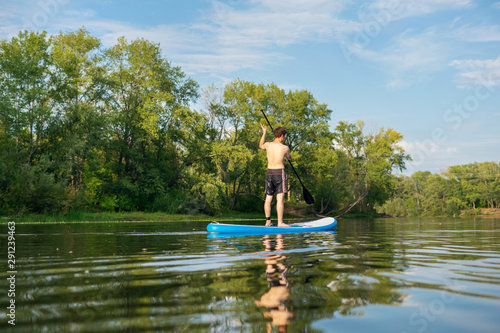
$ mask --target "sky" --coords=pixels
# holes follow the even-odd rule
[[[92,35],[100,38],[104,47],[110,47],[123,35],[129,40],[143,38],[159,44],[166,59],[174,66],[178,66],[203,89],[212,84],[219,88],[236,79],[266,84],[273,83],[285,90],[309,90],[319,103],[325,103],[332,110],[331,131],[341,121],[353,123],[362,119],[368,130],[391,128],[405,135],[401,145],[413,158],[403,173],[409,175],[417,171],[444,172],[447,166],[490,161],[500,162],[500,1],[462,0],[385,0],[364,1],[344,0],[130,0],[0,0],[0,39],[10,39],[23,30],[47,31],[51,34],[76,30],[84,26]],[[192,107],[203,112],[201,99]]]

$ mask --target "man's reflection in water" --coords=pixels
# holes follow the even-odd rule
[[[286,332],[288,323],[293,317],[293,313],[289,312],[286,305],[290,292],[289,283],[286,276],[287,268],[281,261],[287,257],[276,253],[284,248],[283,235],[276,235],[276,241],[275,250],[272,252],[272,241],[270,236],[266,235],[263,239],[263,243],[265,247],[266,255],[264,260],[266,265],[266,278],[270,288],[268,292],[263,295],[260,299],[255,301],[256,305],[268,308],[264,315],[265,318],[271,318],[272,322],[267,322],[267,328],[268,332],[272,332],[272,326],[278,326],[279,332]]]

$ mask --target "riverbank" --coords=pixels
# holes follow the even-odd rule
[[[255,221],[264,220],[262,213],[249,213],[233,212],[212,216],[202,214],[194,215],[172,214],[167,214],[160,212],[151,213],[145,212],[96,212],[74,211],[65,215],[59,214],[30,214],[22,216],[4,216],[0,217],[0,223],[5,223],[12,221],[19,223],[64,223],[119,222],[182,222],[225,221]],[[314,219],[315,217],[311,215],[297,214],[297,210],[285,210],[285,220],[299,220],[307,218]],[[474,216],[491,217],[500,217],[500,209],[483,208],[474,214]],[[366,213],[364,214],[351,213],[342,216],[341,218],[359,219],[360,218],[374,218],[389,217],[373,213],[371,214]],[[462,213],[461,217],[471,215]]]
[[[500,209],[498,208],[480,208],[479,212],[480,213],[476,215],[484,216],[499,217],[500,217]]]
[[[225,221],[253,221],[264,220],[263,214],[257,213],[245,213],[235,212],[227,213],[215,216],[211,216],[203,214],[192,215],[176,214],[167,214],[160,212],[151,213],[145,212],[94,212],[74,211],[64,215],[60,214],[30,214],[22,216],[4,216],[0,217],[0,223],[5,223],[9,221],[13,221],[17,223],[71,223],[114,222],[182,222]],[[285,217],[289,220],[298,219],[299,217],[291,215]]]

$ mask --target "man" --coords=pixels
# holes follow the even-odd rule
[[[275,128],[273,132],[274,136],[274,140],[271,142],[265,142],[267,128],[265,125],[261,125],[263,133],[259,144],[259,148],[266,150],[267,154],[268,168],[266,176],[266,181],[265,190],[266,196],[264,208],[266,219],[266,226],[271,226],[271,203],[275,194],[277,198],[277,206],[276,206],[278,221],[277,227],[290,227],[283,222],[284,202],[284,195],[288,192],[286,179],[286,175],[283,161],[285,156],[291,162],[292,156],[291,158],[289,147],[283,144],[285,138],[286,132],[285,128],[281,127]]]

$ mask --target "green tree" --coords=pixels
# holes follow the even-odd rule
[[[81,29],[76,32],[61,33],[53,37],[50,57],[52,65],[51,78],[54,89],[51,95],[55,103],[53,110],[53,115],[47,131],[51,137],[47,144],[46,150],[57,163],[57,174],[59,178],[66,178],[71,186],[71,191],[78,192],[83,185],[83,172],[85,163],[92,149],[100,146],[109,126],[107,116],[104,111],[99,105],[102,95],[102,75],[104,71],[99,49],[101,44],[98,39],[89,35],[88,31]]]
[[[0,125],[2,129],[0,137],[0,158],[4,173],[0,184],[3,197],[0,209],[9,212],[18,212],[52,210],[59,208],[61,191],[55,190],[61,186],[51,173],[52,164],[41,148],[48,139],[47,134],[47,126],[50,120],[53,103],[50,96],[53,89],[50,83],[50,68],[51,64],[49,53],[50,41],[45,32],[41,33],[23,31],[9,41],[5,40],[0,41],[0,81],[2,88],[0,92]],[[54,190],[48,195],[47,189]]]
[[[46,37],[46,32],[39,33],[24,31],[10,41],[2,40],[0,44],[0,68],[2,88],[0,92],[0,101],[2,108],[1,119],[7,138],[13,140],[15,145],[15,157],[18,167],[24,163],[30,163],[38,152],[39,145],[44,139],[44,130],[51,111],[51,103],[49,96],[51,88],[49,83],[50,75],[50,62],[48,50],[50,42]]]
[[[121,37],[115,46],[106,51],[105,57],[110,97],[106,102],[106,108],[110,111],[112,139],[110,145],[110,152],[115,163],[113,168],[118,177],[117,181],[108,185],[107,191],[116,194],[119,202],[128,203],[124,209],[133,207],[146,208],[156,195],[163,194],[172,186],[180,184],[182,171],[191,162],[195,149],[187,144],[193,135],[180,125],[187,120],[197,116],[187,108],[187,103],[197,97],[197,83],[186,77],[179,67],[174,67],[162,56],[159,45],[140,39],[130,42]]]
[[[423,172],[420,171],[415,173],[410,177],[406,177],[405,180],[404,191],[407,195],[409,200],[411,200],[412,204],[408,203],[409,213],[412,215],[420,215],[422,212],[422,200],[424,200],[423,192],[428,178],[431,174],[429,171]]]
[[[403,138],[403,135],[392,129],[386,129],[382,128],[375,134],[371,134],[366,137],[365,157],[366,169],[365,167],[366,180],[369,192],[367,198],[368,203],[373,207],[374,205],[385,202],[392,194],[395,186],[392,175],[393,170],[403,171],[405,168],[405,162],[411,158],[399,144]]]
[[[396,184],[392,173],[394,169],[404,170],[406,161],[411,158],[399,144],[403,138],[402,134],[392,129],[381,128],[376,132],[366,133],[363,121],[358,121],[355,125],[340,121],[334,132],[334,147],[346,157],[342,158],[348,166],[344,168],[345,173],[343,178],[349,180],[343,191],[347,190],[345,197],[350,199],[346,203],[350,206],[352,202],[360,202],[358,210],[373,210],[376,205],[380,205],[390,198],[395,188]]]

